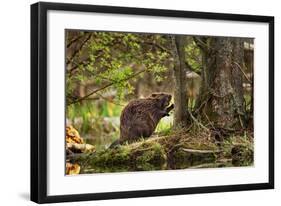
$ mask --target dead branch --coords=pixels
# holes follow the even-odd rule
[[[199,126],[208,131],[210,130],[206,127],[200,122],[195,118],[189,110],[187,110],[190,116],[195,123]]]
[[[233,62],[239,69],[248,82],[252,84],[252,82],[248,77],[241,67],[237,62]],[[232,65],[232,67],[233,67],[233,66]]]
[[[183,148],[181,149],[185,152],[192,153],[204,154],[213,153],[219,153],[223,151],[219,150],[202,150],[194,149]]]

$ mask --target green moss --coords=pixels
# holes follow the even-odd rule
[[[159,170],[172,169],[217,167],[236,166],[248,166],[253,164],[253,142],[252,133],[246,133],[243,135],[234,135],[223,140],[218,145],[217,141],[207,134],[202,132],[191,136],[191,132],[187,133],[184,131],[177,131],[179,132],[164,136],[158,136],[140,140],[133,143],[122,145],[119,147],[112,149],[104,149],[84,158],[84,161],[81,160],[82,172],[88,173],[99,172],[111,172],[134,171],[142,171]]]
[[[141,153],[143,154],[137,155],[135,160],[137,165],[148,163],[152,163],[156,165],[159,165],[166,161],[166,155],[164,150],[160,144],[159,143],[155,143],[148,145],[144,143],[143,146],[144,146],[144,150]],[[146,151],[145,149],[146,147]]]
[[[91,164],[96,165],[113,165],[128,164],[130,161],[130,151],[128,148],[124,147],[119,147],[119,148],[112,150],[107,150],[107,149],[97,152],[91,159]]]
[[[254,154],[252,149],[243,145],[237,145],[233,147],[231,151],[232,155],[232,164],[235,166],[249,166],[253,164]]]

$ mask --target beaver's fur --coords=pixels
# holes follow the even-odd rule
[[[151,136],[160,120],[165,116],[168,116],[170,111],[174,108],[174,105],[169,106],[172,97],[170,94],[162,93],[153,93],[148,97],[143,99],[139,99],[133,100],[123,109],[120,118],[120,139],[111,145],[111,147],[126,142],[132,142],[137,140],[140,138],[146,138]]]

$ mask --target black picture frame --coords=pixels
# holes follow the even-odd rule
[[[38,203],[64,202],[124,198],[156,196],[203,193],[224,192],[233,191],[267,189],[274,189],[274,17],[270,16],[262,16],[199,12],[152,9],[102,6],[76,4],[54,3],[40,2],[31,5],[31,200]],[[132,191],[70,195],[48,196],[47,191],[47,102],[47,12],[50,10],[88,12],[94,12],[114,14],[146,15],[151,16],[193,18],[219,20],[244,21],[253,23],[258,22],[269,23],[269,120],[269,132],[268,136],[269,146],[269,165],[268,169],[269,175],[268,182],[249,184],[218,186],[212,186],[200,187],[150,190]]]

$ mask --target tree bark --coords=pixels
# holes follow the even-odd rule
[[[243,76],[242,72],[244,67],[244,46],[243,42],[241,38],[234,38],[232,41],[233,46],[232,57],[232,68],[231,72],[232,78],[232,83],[231,81],[234,91],[234,96],[233,94],[237,114],[240,122],[240,126],[245,127],[245,107],[244,103],[243,82]]]
[[[203,51],[205,59],[203,63],[205,64],[203,69],[206,69],[201,73],[207,75],[202,78],[204,82],[200,95],[200,101],[197,105],[197,109],[201,120],[212,125],[214,127],[228,129],[238,129],[244,127],[244,102],[242,82],[242,74],[238,66],[243,64],[243,47],[241,39],[222,37],[209,38],[209,47],[208,51]]]
[[[173,71],[174,81],[175,86],[174,89],[174,100],[175,104],[174,121],[174,126],[179,127],[187,125],[188,121],[187,103],[188,101],[187,96],[186,75],[185,62],[184,47],[185,37],[183,36],[177,35],[179,36],[171,36],[172,44],[172,52],[174,60],[174,67]]]

